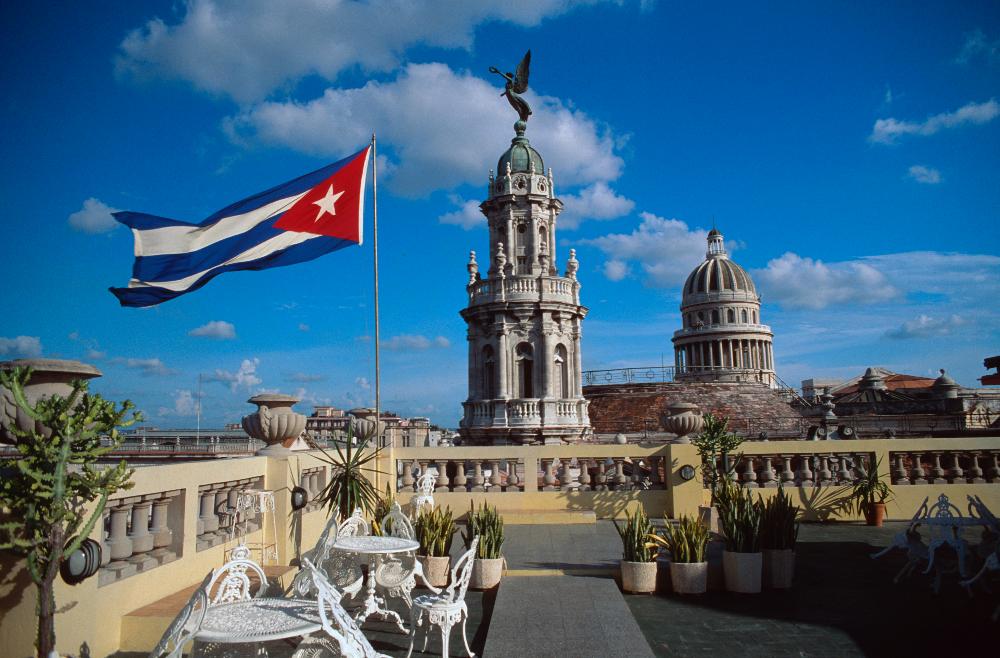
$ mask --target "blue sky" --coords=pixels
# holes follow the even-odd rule
[[[562,261],[573,246],[581,263],[585,370],[670,363],[681,281],[704,255],[704,236],[714,220],[763,294],[762,320],[773,327],[777,374],[792,385],[807,377],[849,377],[872,365],[929,375],[944,366],[963,385],[977,385],[983,358],[1000,350],[1000,7],[995,3],[773,3],[769,5],[538,0],[530,3],[339,2],[300,4],[257,1],[70,4],[57,11],[41,3],[3,4],[0,189],[6,202],[0,358],[41,356],[85,359],[103,369],[95,388],[108,396],[133,399],[161,427],[193,426],[198,375],[203,375],[204,425],[234,422],[252,409],[244,400],[262,389],[300,394],[306,414],[311,404],[366,405],[373,399],[371,243],[294,267],[223,275],[197,292],[146,310],[120,308],[106,287],[126,285],[132,264],[132,237],[109,219],[109,210],[126,208],[195,222],[234,201],[353,153],[378,131],[383,407],[455,427],[466,392],[465,267],[469,250],[486,251],[486,229],[476,207],[484,194],[487,172],[507,145],[515,118],[489,65],[510,70],[528,47],[533,51],[528,136],[553,170],[557,193],[567,205],[558,233]]]

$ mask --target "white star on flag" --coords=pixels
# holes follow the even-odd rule
[[[328,213],[335,216],[336,214],[335,203],[345,192],[334,193],[332,184],[324,197],[312,203],[320,208],[314,221],[318,222],[325,213]]]

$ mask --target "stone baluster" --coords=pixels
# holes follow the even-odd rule
[[[231,518],[228,506],[228,494],[233,485],[229,483],[225,483],[216,485],[213,509],[217,518],[217,532],[221,535],[229,532],[230,528]]]
[[[960,459],[961,453],[957,452],[953,452],[951,455],[953,460],[953,464],[948,474],[949,478],[952,483],[956,483],[962,481],[964,478],[964,472],[960,464]]]
[[[660,473],[660,467],[663,462],[663,458],[659,457],[650,457],[649,461],[651,473],[650,478],[651,484],[651,488],[656,489],[661,489],[665,488],[663,478]]]
[[[910,484],[909,475],[904,462],[904,453],[897,452],[893,455],[895,458],[895,466],[892,472],[892,480],[894,485],[898,486]]]
[[[429,472],[429,464],[430,464],[429,460],[418,460],[419,472],[419,476],[423,476]]]
[[[638,490],[642,489],[642,461],[639,459],[632,459],[632,473],[629,485],[630,490]]]
[[[169,509],[171,500],[180,494],[179,490],[162,493],[153,501],[150,531],[153,537],[153,549],[150,554],[158,560],[159,564],[164,564],[173,560],[177,556],[169,550],[173,540],[173,534],[169,524]]]
[[[413,476],[413,470],[412,463],[408,463],[404,460],[401,462],[402,466],[402,472],[401,477],[397,485],[402,491],[414,491],[415,480]]]
[[[594,491],[604,491],[608,490],[606,469],[607,461],[603,459],[597,459],[597,467],[598,471],[596,475]]]
[[[133,554],[130,560],[140,572],[159,566],[160,562],[155,557],[148,554],[154,549],[155,539],[154,534],[150,532],[151,516],[154,501],[160,498],[160,494],[145,495],[141,502],[137,502],[133,507],[131,515],[131,531],[129,536],[133,544]]]
[[[200,511],[198,527],[198,534],[203,535],[213,533],[218,530],[219,525],[218,518],[214,511],[215,494],[212,490],[199,490],[200,502]]]
[[[231,487],[228,491],[227,506],[233,515],[233,523],[234,525],[238,522],[237,515],[237,511],[239,494],[242,489],[240,482],[237,482],[235,486]],[[309,496],[310,500],[312,500],[313,495],[310,489]]]
[[[818,486],[829,486],[833,484],[831,471],[829,465],[829,459],[828,455],[823,455],[819,457],[820,463],[820,468],[817,474]]]
[[[837,475],[838,476],[839,484],[843,486],[850,485],[853,483],[853,478],[849,463],[853,462],[853,455],[849,453],[847,454],[842,454],[838,456],[839,468]]]
[[[101,541],[102,549],[101,568],[107,566],[111,559],[111,551],[109,543],[109,539],[111,524],[111,517],[110,510],[113,502],[109,502],[104,512],[102,519],[102,537]]]
[[[507,491],[519,492],[521,488],[521,484],[520,479],[517,473],[517,467],[518,465],[516,460],[508,460],[507,464],[508,480]]]
[[[987,471],[986,475],[988,482],[994,482],[1000,479],[1000,461],[998,461],[998,457],[1000,457],[1000,452],[996,451],[990,451],[990,456],[992,460],[992,464]]]
[[[453,483],[454,484],[453,491],[467,491],[467,483],[468,481],[466,473],[466,464],[464,460],[458,460],[455,464],[455,475]]]
[[[110,508],[110,527],[108,541],[111,560],[106,568],[114,573],[114,578],[121,578],[136,572],[136,566],[128,561],[132,554],[132,541],[128,535],[128,523],[132,508],[132,502],[136,499],[126,499],[115,502],[115,506]]]
[[[621,491],[625,489],[628,481],[624,473],[624,458],[614,458],[615,473],[614,476],[614,491]]]
[[[747,488],[758,488],[757,479],[757,474],[755,473],[753,463],[755,459],[751,456],[745,456],[744,460],[746,464],[744,471],[740,476],[742,485]]]
[[[921,453],[917,452],[912,452],[911,455],[912,464],[911,471],[911,478],[914,485],[922,485],[927,484],[927,480],[925,478],[925,472],[922,466],[921,459]]]
[[[579,491],[588,491],[592,490],[592,479],[590,473],[590,465],[592,460],[589,458],[580,458],[578,461],[580,469],[579,486]]]
[[[554,471],[555,467],[555,460],[551,459],[540,459],[544,470],[543,483],[542,491],[556,491],[556,479]]]
[[[983,471],[979,464],[980,453],[974,451],[970,454],[971,460],[971,466],[967,471],[967,482],[971,484],[976,484],[985,483],[985,479],[983,477]]]
[[[792,455],[782,455],[781,458],[783,462],[782,470],[780,475],[781,483],[786,484],[794,483],[795,479],[795,473],[793,470],[791,465],[792,459]]]
[[[763,466],[760,475],[760,486],[763,488],[774,488],[778,486],[777,483],[775,473],[772,467],[772,456],[762,456]]]
[[[500,461],[499,459],[495,459],[490,462],[491,468],[490,487],[488,491],[491,493],[499,493],[503,491],[503,480],[501,474]]]
[[[485,492],[485,480],[482,468],[482,462],[477,459],[474,462],[474,471],[471,492]]]
[[[801,455],[801,468],[799,472],[799,480],[800,482],[799,486],[804,487],[810,487],[814,486],[813,477],[813,473],[810,469],[809,460],[810,462],[810,456],[806,455]]]
[[[446,493],[450,491],[450,480],[448,474],[447,475],[449,460],[431,462],[437,467],[438,475],[435,491],[439,493]]]
[[[932,452],[934,459],[934,464],[931,470],[932,484],[946,484],[947,480],[945,477],[945,471],[941,465],[941,457],[942,453],[940,451]]]

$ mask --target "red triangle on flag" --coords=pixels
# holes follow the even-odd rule
[[[363,219],[364,184],[370,147],[369,146],[329,177],[309,190],[279,218],[274,227],[283,230],[323,235],[361,243]]]

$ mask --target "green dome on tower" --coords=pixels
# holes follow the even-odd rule
[[[530,144],[529,140],[524,136],[525,128],[524,122],[519,121],[515,123],[516,138],[512,139],[511,145],[500,157],[497,167],[497,176],[503,176],[506,172],[506,167],[509,162],[512,173],[520,172],[529,173],[533,164],[536,174],[544,174],[544,163],[541,156]]]

